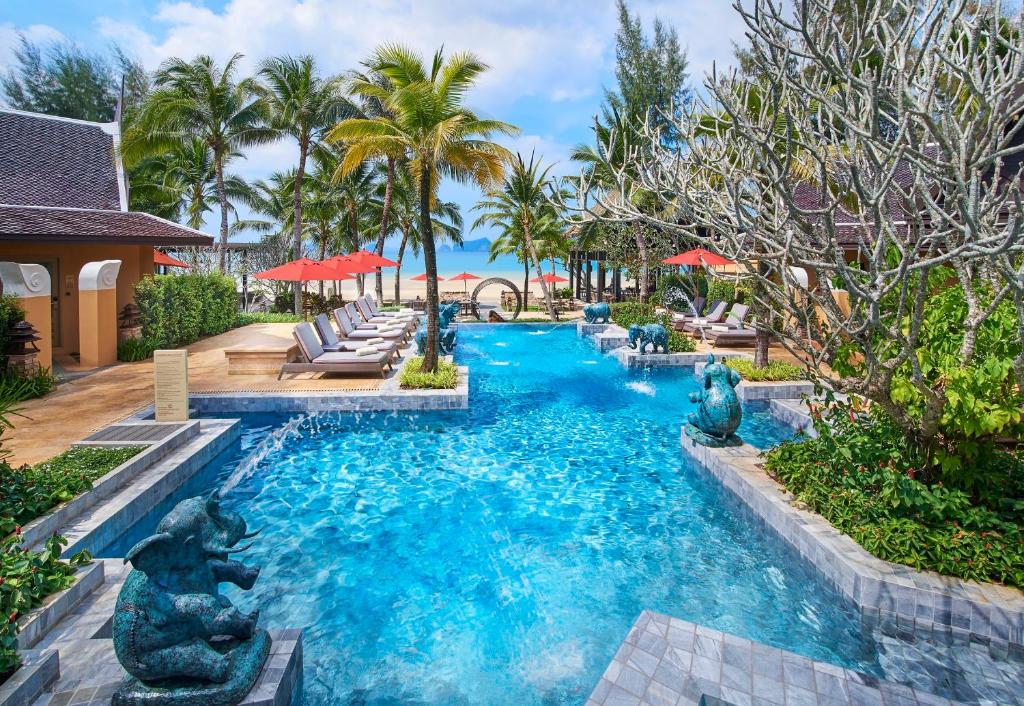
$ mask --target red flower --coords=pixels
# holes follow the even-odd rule
[[[14,533],[16,536],[20,536],[21,532],[21,526],[19,525],[15,527]]]
[[[9,615],[8,619],[8,623],[11,624],[15,623],[17,619],[18,615],[18,614],[16,610]]]

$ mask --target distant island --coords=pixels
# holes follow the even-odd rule
[[[455,246],[448,244],[440,245],[437,249],[437,253],[454,252],[460,251],[469,252],[488,252],[491,244],[490,240],[486,238],[481,238],[477,239],[464,241],[463,245],[459,246]]]

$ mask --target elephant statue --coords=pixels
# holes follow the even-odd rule
[[[442,328],[439,335],[439,349],[442,354],[447,355],[451,355],[454,351],[456,340],[457,329],[453,328]],[[427,331],[425,327],[421,327],[417,332],[415,338],[419,355],[423,355],[426,349]]]
[[[640,354],[645,354],[647,345],[653,345],[653,352],[657,353],[660,346],[665,354],[669,353],[668,343],[669,335],[665,327],[659,324],[634,325],[628,329],[629,348],[638,349]]]
[[[600,302],[584,306],[583,311],[585,321],[589,324],[602,323],[609,324],[610,316],[610,306],[606,303]]]
[[[742,408],[735,389],[741,380],[740,374],[723,364],[715,362],[713,354],[709,354],[703,376],[703,389],[689,394],[690,401],[698,404],[697,411],[688,415],[688,424],[685,428],[685,434],[700,444],[713,447],[734,446],[742,445],[742,441],[735,433],[742,420]]]
[[[246,523],[238,513],[222,511],[216,491],[207,498],[194,497],[181,501],[160,521],[154,534],[138,542],[124,557],[134,567],[123,584],[116,603],[113,622],[113,645],[117,658],[129,675],[110,701],[115,706],[140,706],[158,703],[162,706],[175,706],[200,703],[209,706],[233,706],[241,701],[254,685],[269,654],[271,640],[266,631],[256,627],[258,612],[241,613],[219,591],[219,583],[231,583],[246,591],[253,588],[260,570],[229,557],[251,547],[238,544],[258,533],[247,533]]]

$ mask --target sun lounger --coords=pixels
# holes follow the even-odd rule
[[[403,341],[407,340],[408,334],[407,330],[402,329],[391,331],[381,331],[375,327],[363,329],[357,329],[345,309],[340,308],[334,310],[335,319],[342,333],[346,339],[355,340],[365,340],[380,337],[390,341]]]
[[[399,312],[381,312],[374,298],[371,294],[367,294],[364,298],[372,311],[376,315],[381,315],[396,314],[400,316],[415,316],[416,312],[412,308],[406,307],[400,308]]]
[[[710,329],[705,331],[706,338],[716,347],[724,347],[754,345],[756,341],[757,332],[755,328],[751,327],[738,328],[721,326],[726,329],[725,331]]]
[[[315,372],[320,373],[336,372],[341,373],[378,373],[384,378],[386,368],[390,368],[391,353],[384,351],[376,351],[365,355],[354,352],[326,352],[320,344],[312,325],[308,323],[302,323],[297,325],[293,331],[293,335],[298,345],[300,359],[283,364],[279,373],[278,380],[285,373]],[[370,347],[362,350],[371,351]]]
[[[688,332],[699,332],[700,329],[709,325],[722,322],[726,318],[727,303],[723,301],[717,301],[711,306],[706,317],[694,317],[684,320],[682,325],[682,329]]]
[[[411,334],[418,328],[419,323],[417,319],[411,317],[398,319],[389,317],[374,317],[366,308],[366,304],[358,299],[354,302],[349,302],[344,308],[354,326],[359,329],[368,330],[372,327],[379,329],[386,328],[402,328]]]
[[[372,341],[381,340],[382,336],[375,339],[343,340],[338,337],[326,314],[319,314],[314,319],[313,325],[318,335],[322,348],[327,352],[336,352],[343,351],[354,352],[369,345],[381,351],[391,352],[393,358],[400,358],[398,339],[384,340],[378,343]]]

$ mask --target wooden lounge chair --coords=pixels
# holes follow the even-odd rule
[[[736,346],[755,345],[757,332],[755,328],[751,327],[731,327],[723,331],[716,328],[710,328],[705,331],[706,338],[716,347],[729,347]]]
[[[408,339],[408,333],[405,329],[388,332],[381,332],[375,327],[357,329],[345,309],[340,308],[334,310],[335,319],[342,333],[346,339],[357,341],[370,339],[380,337],[388,341],[403,342]]]
[[[306,322],[297,325],[293,331],[293,335],[298,345],[300,359],[283,364],[278,376],[278,380],[286,373],[314,372],[319,373],[379,373],[382,378],[390,367],[391,352],[379,351],[372,355],[359,355],[353,352],[326,352],[320,344],[312,325]]]
[[[397,312],[381,312],[374,298],[371,294],[366,294],[364,298],[371,310],[376,315],[386,315],[405,316],[416,315],[416,313],[413,309],[406,307],[402,308]]]
[[[707,336],[711,331],[722,332],[723,327],[729,330],[740,329],[744,329],[744,322],[749,311],[749,307],[747,305],[736,303],[731,308],[728,313],[722,320],[715,322],[709,321],[705,323],[699,323],[699,320],[685,326],[684,328],[696,336]]]
[[[327,352],[336,352],[343,351],[354,352],[359,349],[368,346],[374,347],[381,351],[392,353],[392,359],[400,358],[399,345],[399,339],[386,340],[381,343],[368,343],[374,339],[352,340],[343,340],[338,337],[326,314],[319,314],[314,319],[313,325],[318,335],[322,348]]]

